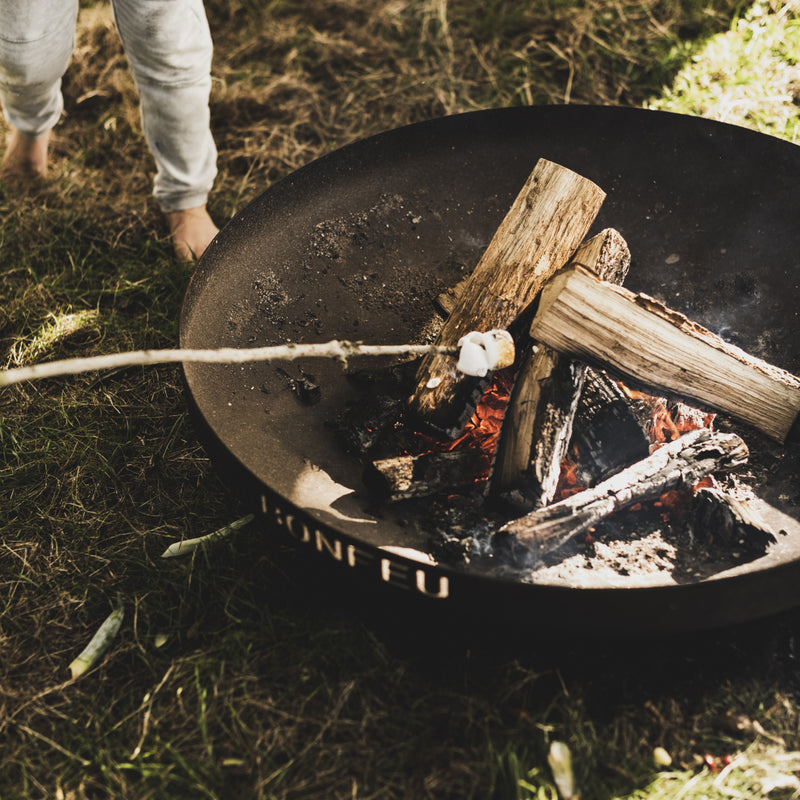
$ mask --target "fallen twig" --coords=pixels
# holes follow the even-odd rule
[[[563,800],[579,800],[579,796],[576,790],[573,772],[571,754],[567,745],[559,741],[552,741],[547,758],[559,796]]]
[[[246,525],[254,519],[254,514],[249,514],[209,534],[199,537],[175,542],[168,546],[162,554],[161,558],[167,558],[186,555],[192,552],[203,544],[214,540],[223,538]]]
[[[76,679],[82,675],[96,663],[108,648],[112,640],[120,629],[124,613],[122,601],[118,601],[117,605],[101,625],[85,648],[69,665],[72,679]]]

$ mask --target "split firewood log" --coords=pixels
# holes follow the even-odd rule
[[[592,182],[557,164],[541,159],[527,180],[470,277],[454,308],[438,334],[437,345],[455,345],[469,330],[507,329],[538,295],[546,280],[568,261],[585,237],[605,197],[605,193]],[[459,436],[487,382],[456,372],[450,359],[433,356],[422,360],[408,405],[410,410],[423,425],[452,438]]]
[[[601,280],[591,272],[580,267],[569,267],[551,279],[542,292],[537,312],[530,329],[531,336],[561,352],[605,369],[657,394],[670,394],[723,412],[752,425],[777,441],[784,442],[800,414],[800,378],[749,354],[647,295],[634,293]]]
[[[529,342],[522,352],[519,368],[504,420],[492,477],[490,494],[522,512],[549,504],[555,496],[562,464],[567,452],[573,429],[573,421],[584,383],[586,365],[556,351],[544,344]],[[627,243],[618,231],[608,228],[582,244],[569,263],[583,265],[611,283],[622,283],[628,272],[631,256]]]

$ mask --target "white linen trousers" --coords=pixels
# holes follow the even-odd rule
[[[209,97],[211,85],[212,40],[202,0],[112,0],[115,21],[139,93],[144,134],[157,166],[153,195],[165,213],[204,205],[216,174],[217,152],[210,129]],[[55,126],[63,110],[61,79],[70,61],[75,43],[75,31],[79,0],[0,0],[0,99],[7,122],[27,137],[37,138]]]

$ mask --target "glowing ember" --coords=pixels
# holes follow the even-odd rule
[[[487,456],[487,465],[485,471],[476,478],[476,482],[487,481],[491,473],[491,467],[498,443],[503,419],[513,385],[514,368],[507,368],[494,373],[491,383],[481,398],[475,410],[460,436],[455,440],[444,442],[419,433],[420,440],[426,442],[426,448],[430,451],[452,451],[469,450],[478,451]]]
[[[664,522],[668,522],[680,516],[688,507],[691,492],[680,488],[666,492],[653,502],[653,507],[659,511]]]
[[[669,403],[666,399],[649,395],[629,388],[620,381],[618,386],[629,399],[643,403],[651,409],[652,415],[646,431],[651,441],[651,451],[658,449],[662,445],[674,440],[685,433],[702,428],[712,429],[716,415],[679,402]],[[677,489],[664,493],[652,506],[661,513],[662,519],[667,522],[676,518],[687,508],[689,496],[699,488],[714,482],[709,478],[704,478],[688,492],[684,489]]]
[[[511,370],[503,370],[496,373],[490,386],[485,392],[460,437],[450,443],[445,449],[449,451],[463,449],[476,449],[493,455],[497,446],[503,419],[513,385],[513,375]]]
[[[578,473],[577,453],[574,447],[573,447],[571,456],[567,456],[562,462],[558,485],[554,496],[555,500],[560,500],[588,488],[584,483],[579,480]]]
[[[664,398],[652,396],[646,393],[630,389],[623,382],[618,382],[618,386],[629,399],[643,403],[651,409],[652,415],[647,427],[647,433],[653,444],[657,446],[674,440],[684,433],[701,428],[713,429],[714,413],[707,413],[682,403],[670,403]]]

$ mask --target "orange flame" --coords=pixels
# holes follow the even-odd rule
[[[479,401],[471,417],[459,437],[454,440],[445,442],[420,432],[416,434],[417,438],[429,452],[444,452],[466,450],[478,451],[485,456],[485,469],[474,479],[477,483],[486,481],[489,477],[501,430],[504,416],[513,386],[514,376],[514,368],[507,368],[494,373],[490,384]]]
[[[449,451],[464,449],[476,449],[491,455],[495,452],[500,434],[503,419],[513,385],[513,371],[506,369],[494,374],[492,382],[482,397],[460,437],[452,441],[444,448]]]
[[[670,403],[664,398],[658,397],[639,391],[631,389],[621,382],[617,382],[619,387],[629,399],[641,402],[650,407],[652,414],[646,431],[652,443],[656,446],[673,441],[684,433],[701,428],[712,428],[716,414],[708,413],[682,403]]]
[[[554,496],[554,501],[560,500],[577,493],[587,488],[580,480],[578,476],[578,464],[575,460],[577,456],[577,451],[573,448],[572,453],[562,460],[559,479]]]

